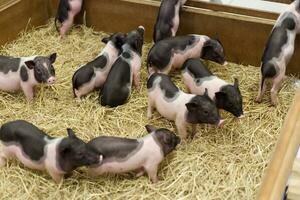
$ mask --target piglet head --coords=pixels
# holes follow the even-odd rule
[[[30,70],[34,70],[34,76],[37,82],[40,83],[46,83],[49,85],[53,85],[55,82],[55,70],[53,66],[54,61],[55,62],[57,55],[55,52],[48,57],[38,56],[33,59],[34,60],[26,61],[25,64]]]
[[[115,48],[119,50],[120,52],[121,50],[121,49],[126,40],[126,34],[118,32],[113,34],[108,37],[103,38],[102,41],[102,42],[106,44],[110,41],[111,41]]]
[[[126,40],[126,44],[127,44],[135,51],[139,54],[142,55],[142,49],[144,42],[144,34],[145,30],[143,26],[139,26],[136,30],[134,30],[127,34]]]
[[[240,118],[241,117],[243,116],[243,105],[242,96],[239,89],[239,84],[237,79],[235,79],[234,84],[235,85],[226,85],[222,87],[220,91],[215,94],[216,101],[217,107],[225,110],[231,113],[235,116]]]
[[[86,143],[77,137],[72,129],[67,129],[68,133],[68,137],[64,138],[61,143],[60,143],[58,148],[59,156],[59,163],[62,170],[66,172],[69,172],[79,167],[87,165],[92,165],[97,164],[101,161],[101,157],[96,151],[91,148],[88,147]]]
[[[160,145],[165,156],[174,150],[176,147],[181,141],[179,137],[175,135],[175,133],[169,130],[164,128],[160,128],[158,129],[155,127],[151,125],[146,125],[145,127],[148,133],[152,134],[155,139],[159,144]]]
[[[209,98],[208,94],[207,89],[205,89],[205,94],[203,95],[197,95],[193,98],[186,104],[187,112],[187,122],[194,124],[201,123],[205,123],[221,125],[223,121],[221,120],[219,112],[214,101]]]
[[[206,41],[203,46],[201,58],[208,60],[210,60],[218,63],[223,65],[224,63],[225,65],[225,58],[224,49],[220,41],[215,39],[210,39]]]

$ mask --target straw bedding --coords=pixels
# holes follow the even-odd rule
[[[222,112],[223,117],[228,120],[223,128],[218,128],[208,125],[198,125],[196,137],[193,141],[188,140],[179,145],[177,149],[164,160],[160,167],[158,176],[162,179],[156,184],[151,184],[147,177],[135,178],[132,174],[106,175],[94,179],[87,177],[85,168],[78,169],[60,185],[56,185],[46,173],[31,170],[14,160],[10,160],[4,168],[0,169],[0,199],[143,199],[244,199],[254,199],[260,185],[263,173],[269,160],[286,114],[291,103],[295,92],[293,85],[295,78],[290,77],[286,80],[280,93],[280,105],[276,108],[271,107],[269,94],[266,95],[262,104],[257,104],[252,101],[256,97],[259,77],[259,69],[251,66],[243,66],[231,63],[225,67],[216,64],[208,63],[210,69],[225,80],[232,82],[235,76],[240,80],[240,86],[244,101],[245,119],[239,120],[227,113]],[[142,87],[138,90],[134,89],[128,104],[112,109],[103,107],[98,103],[98,91],[89,95],[80,102],[74,100],[71,85],[71,78],[74,72],[78,67],[94,58],[104,46],[100,41],[107,33],[96,32],[84,26],[74,28],[66,39],[60,40],[51,21],[48,25],[20,35],[18,39],[0,48],[0,54],[15,56],[48,55],[54,52],[59,53],[55,64],[57,79],[55,86],[40,86],[36,88],[36,96],[34,102],[27,103],[22,92],[14,93],[0,92],[0,123],[18,119],[28,120],[53,136],[65,136],[67,127],[73,128],[79,137],[86,141],[101,135],[111,135],[136,138],[146,135],[145,124],[151,124],[177,131],[174,123],[163,118],[156,112],[151,120],[146,119],[147,101],[146,79],[147,77],[145,59],[151,44],[145,44],[143,51],[143,63],[141,75]],[[185,90],[179,71],[172,74],[173,80],[181,89]]]

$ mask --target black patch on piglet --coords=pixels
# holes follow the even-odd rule
[[[214,39],[210,39],[206,41],[203,46],[201,58],[208,60],[213,61],[220,64],[224,64],[225,60],[224,49],[220,41]]]
[[[110,40],[118,51],[119,49],[119,53],[121,53],[121,49],[123,45],[126,41],[126,34],[118,32],[113,34],[108,37],[104,37],[101,41],[106,44],[107,44]]]
[[[62,23],[66,20],[68,19],[68,13],[71,9],[69,2],[69,0],[60,0],[58,7],[58,8],[55,20],[55,26],[57,27],[56,23],[57,19],[60,23]]]
[[[49,57],[39,56],[35,57],[34,59],[30,61],[26,61],[25,63],[28,68],[34,70],[34,76],[37,82],[42,83],[46,83],[48,79],[52,76],[55,76],[55,70],[52,64],[55,62],[56,58],[56,53],[53,53],[55,54],[51,54]]]
[[[187,110],[186,119],[188,123],[197,124],[197,123],[201,123],[218,124],[220,120],[220,117],[219,112],[213,100],[210,99],[207,93],[207,88],[206,91],[204,95],[196,95],[186,104]]]
[[[0,56],[0,72],[5,73],[3,74],[7,74],[10,71],[14,72],[18,71],[21,59],[20,58],[16,58],[5,56]]]
[[[170,1],[168,0],[163,0],[161,3],[156,21],[154,28],[153,39],[154,43],[155,43],[161,40],[172,36],[172,34],[171,30],[173,26],[173,20],[175,16],[175,7],[179,0]]]
[[[49,139],[53,139],[53,138],[49,136],[44,132],[32,124],[26,121],[22,120],[15,120],[17,121],[8,122],[2,125],[2,126],[0,130],[0,140],[6,144],[7,145],[11,144],[14,145],[19,145],[22,149],[25,154],[32,160],[35,161],[39,161],[43,158],[44,154],[44,148],[47,144],[45,140],[46,138]]]
[[[139,142],[138,140],[134,139],[123,138],[110,136],[101,136],[91,140],[87,145],[91,148],[95,149],[97,153],[103,155],[104,160],[105,159],[114,159],[112,158],[119,159],[123,159],[127,157],[129,155],[137,151],[142,147],[143,143],[144,142]]]
[[[193,58],[191,59],[189,59],[184,62],[182,70],[187,70],[192,76],[192,77],[197,79],[198,78],[208,77],[213,75],[201,60]]]
[[[72,81],[73,89],[79,89],[83,84],[87,83],[96,75],[94,69],[103,69],[107,65],[108,59],[105,55],[101,55],[97,57],[97,58],[83,66],[77,70],[74,74],[72,78]]]
[[[146,125],[146,131],[147,129],[148,133],[151,133],[155,140],[162,149],[164,156],[168,155],[171,151],[172,152],[181,141],[179,137],[173,132],[167,129],[163,128],[156,129],[155,127],[150,125]]]
[[[77,70],[74,74],[72,78],[72,81],[73,89],[79,89],[83,84],[87,83],[95,76],[94,69],[93,67],[89,65],[85,65]]]
[[[20,76],[22,81],[24,81],[24,82],[28,80],[29,76],[28,78],[28,73],[26,67],[24,66],[22,66],[20,72]]]
[[[72,129],[67,129],[68,133],[68,137],[62,139],[61,143],[59,144],[57,149],[58,153],[58,162],[61,169],[65,172],[69,172],[81,166],[98,164],[99,162],[100,156],[95,150],[88,147],[87,144],[76,136]]]
[[[199,38],[193,35],[189,35],[185,36],[181,36],[171,37],[160,41],[154,44],[150,50],[148,54],[147,61],[147,67],[154,67],[160,70],[161,71],[163,71],[168,64],[169,64],[174,52],[180,52],[185,50],[190,46],[194,46],[192,45],[199,41]]]
[[[294,14],[290,13],[288,13],[289,17],[287,15],[287,18],[283,20],[280,26],[275,26],[271,33],[270,37],[269,37],[261,60],[263,64],[269,61],[273,58],[273,57],[278,58],[282,50],[282,47],[287,43],[288,39],[288,30],[294,30],[296,25],[294,17],[295,18]]]
[[[233,114],[234,116],[239,117],[242,115],[243,115],[243,105],[242,96],[240,92],[238,82],[236,78],[235,80],[235,84],[233,85],[226,85],[220,88],[220,91],[215,94],[215,96],[217,107],[225,110]]]
[[[131,92],[128,86],[130,83],[131,73],[131,69],[129,64],[121,57],[119,57],[115,63],[113,65],[110,72],[109,73],[106,81],[103,86],[102,90],[100,92],[99,96],[99,100],[102,106],[106,106],[115,107],[124,104],[127,100]]]
[[[153,87],[153,85],[154,81],[158,78],[162,79],[161,80],[159,84],[160,89],[165,92],[165,96],[169,99],[170,99],[176,96],[176,95],[179,91],[178,87],[172,82],[170,77],[168,75],[157,73],[153,73],[149,78],[147,84],[147,88],[149,89]]]

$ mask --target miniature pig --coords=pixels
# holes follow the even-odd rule
[[[102,39],[102,42],[106,43],[105,47],[97,57],[92,61],[80,67],[74,74],[72,79],[74,96],[75,97],[79,98],[89,93],[98,88],[102,87],[113,64],[121,53],[121,48],[125,41],[126,34],[121,33],[116,33],[108,37]]]
[[[299,7],[300,1],[297,0],[290,4],[287,10],[282,13],[277,20],[273,28],[266,45],[261,61],[261,78],[260,82],[258,95],[255,101],[259,103],[262,101],[262,97],[266,90],[266,80],[272,80],[271,97],[272,106],[276,106],[278,103],[278,99],[277,95],[285,76],[286,67],[290,60],[294,52],[294,44],[296,35],[300,30],[299,21],[300,23],[300,14]]]
[[[121,105],[125,103],[129,97],[131,92],[132,80],[135,86],[139,88],[139,83],[140,79],[139,76],[141,65],[142,48],[144,40],[144,27],[140,26],[139,25],[138,29],[131,32],[127,34],[126,41],[122,48],[122,52],[121,54],[113,65],[111,70],[108,75],[107,79],[99,95],[99,98],[101,105],[106,106],[115,107]]]
[[[229,84],[225,81],[212,74],[204,64],[198,59],[188,59],[183,65],[183,80],[189,91],[194,94],[203,95],[206,88],[208,91],[208,95],[211,99],[215,101],[218,108],[223,109],[231,113],[235,116],[241,118],[243,117],[243,112],[242,97],[239,88],[239,84],[236,78],[233,85]]]
[[[187,59],[192,58],[201,58],[209,60],[214,61],[221,64],[225,64],[224,52],[223,48],[221,44],[218,40],[211,39],[207,36],[201,35],[188,35],[186,36],[178,36],[165,39],[158,42],[150,49],[147,60],[147,65],[149,74],[156,72],[167,74],[173,69],[181,68],[183,64]]]
[[[187,0],[162,0],[159,11],[154,28],[153,40],[154,42],[155,43],[163,39],[176,35],[179,26],[180,20],[180,12],[183,5],[186,1]]]
[[[32,100],[34,96],[34,86],[40,83],[46,83],[49,85],[53,85],[55,82],[55,72],[54,68],[52,64],[56,61],[56,52],[48,57],[40,56],[36,56],[16,58],[4,56],[0,56],[0,90],[7,91],[17,91],[22,89],[28,101]]]
[[[81,10],[83,0],[60,0],[58,8],[57,13],[55,20],[55,25],[57,30],[59,31],[62,38],[64,37],[72,25],[74,20],[74,18]],[[57,20],[62,24],[60,28],[57,27]]]
[[[46,170],[54,180],[54,181],[58,183],[62,181],[64,174],[69,173],[78,167],[85,165],[90,165],[100,163],[102,162],[102,156],[87,146],[81,139],[77,138],[72,129],[67,129],[68,133],[68,137],[60,138],[54,138],[48,135],[29,122],[22,120],[17,120],[3,124],[0,130],[0,140],[4,146],[0,150],[0,167],[5,166],[5,160],[10,158],[15,157],[28,168],[40,170]]]
[[[164,117],[175,122],[179,134],[182,139],[186,138],[188,134],[186,128],[187,124],[193,124],[193,129],[195,129],[195,125],[198,123],[205,123],[216,124],[219,126],[223,125],[224,120],[221,120],[218,109],[213,101],[209,98],[207,89],[203,95],[188,94],[180,90],[176,86],[171,80],[169,76],[164,74],[154,73],[149,78],[147,83],[148,93],[148,106],[147,117],[151,118],[153,109],[156,108],[157,111]],[[192,139],[196,131],[193,130]]]
[[[146,125],[146,128],[149,134],[149,135],[139,139],[132,139],[116,137],[112,137],[104,136],[98,137],[88,142],[88,146],[95,149],[99,154],[103,155],[103,160],[102,164],[94,165],[89,166],[89,174],[92,176],[100,175],[104,173],[118,173],[127,172],[135,170],[137,171],[137,177],[142,176],[146,172],[150,178],[152,182],[156,183],[158,180],[157,173],[158,167],[161,162],[165,156],[172,152],[175,148],[180,142],[180,138],[178,137],[172,132],[167,129],[162,128],[158,129],[150,125]]]

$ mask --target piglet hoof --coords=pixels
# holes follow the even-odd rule
[[[54,180],[56,184],[59,184],[63,182],[63,175],[57,175],[59,174],[55,175],[51,175],[53,180]]]
[[[221,119],[218,123],[217,125],[218,127],[222,127],[224,124],[225,120]]]
[[[239,116],[238,119],[241,119],[245,117],[245,115],[243,114]]]
[[[272,103],[271,103],[273,107],[277,107],[278,103],[278,101],[272,101]]]
[[[258,97],[255,99],[256,104],[257,103],[261,103],[262,101],[262,99]]]

